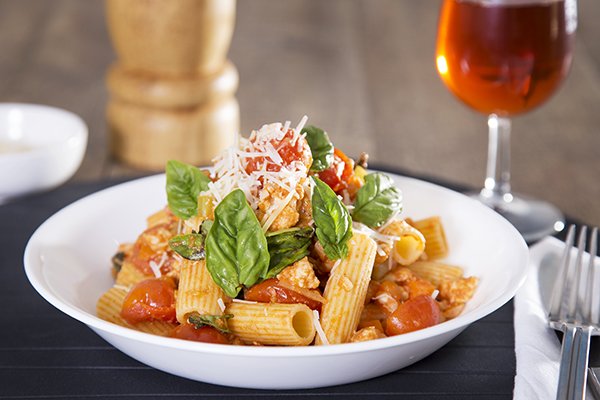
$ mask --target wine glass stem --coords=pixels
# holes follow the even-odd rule
[[[481,192],[481,196],[495,203],[506,202],[510,202],[512,198],[510,184],[510,141],[511,123],[510,119],[499,116],[495,114],[490,114],[488,118],[489,140],[488,149],[487,172],[484,187]]]

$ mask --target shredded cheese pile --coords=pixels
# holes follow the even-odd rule
[[[227,149],[219,156],[213,160],[214,164],[210,171],[213,182],[209,183],[209,191],[214,197],[216,206],[226,196],[235,189],[242,189],[250,205],[254,210],[258,210],[258,204],[268,194],[260,190],[267,185],[276,185],[283,189],[287,194],[283,200],[275,203],[272,208],[266,213],[265,218],[261,223],[265,232],[296,194],[296,187],[308,176],[308,167],[301,161],[293,161],[286,165],[278,152],[280,148],[275,148],[274,143],[280,142],[289,131],[290,121],[286,121],[284,125],[280,123],[275,123],[264,125],[257,131],[253,131],[248,139],[238,137],[238,144]],[[303,136],[300,134],[308,118],[304,116],[292,132],[291,144],[294,145]],[[247,165],[253,161],[257,163],[258,168],[250,173],[247,172]],[[277,166],[277,171],[270,171],[269,166]]]

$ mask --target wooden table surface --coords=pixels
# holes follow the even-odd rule
[[[334,142],[354,156],[366,150],[377,163],[478,187],[484,179],[487,136],[484,116],[470,110],[452,96],[437,77],[433,62],[439,1],[391,0],[239,0],[237,23],[230,54],[240,73],[241,132],[246,133],[265,122],[287,120],[297,121],[306,113],[311,122],[328,130]],[[90,128],[90,138],[85,161],[73,180],[88,181],[111,176],[135,176],[144,173],[116,163],[109,155],[105,113],[106,100],[105,72],[115,58],[106,29],[103,1],[57,0],[0,0],[0,101],[43,103],[68,109],[82,116]],[[571,74],[559,92],[544,106],[514,120],[512,177],[514,190],[553,202],[568,215],[600,226],[600,133],[600,0],[580,0],[576,55]]]

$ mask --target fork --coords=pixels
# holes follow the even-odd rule
[[[560,267],[559,276],[555,284],[550,305],[549,322],[551,327],[564,333],[562,343],[557,400],[583,399],[585,395],[590,336],[599,334],[600,317],[598,307],[593,306],[594,295],[597,289],[595,282],[596,273],[594,264],[597,250],[597,243],[598,229],[594,228],[591,233],[589,257],[585,279],[583,279],[584,269],[583,257],[586,246],[587,227],[583,226],[580,231],[575,262],[571,263],[571,250],[573,246],[575,234],[575,225],[571,225],[568,232]]]

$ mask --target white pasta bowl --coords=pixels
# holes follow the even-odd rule
[[[467,275],[477,276],[480,280],[476,293],[460,316],[429,328],[398,336],[365,342],[337,345],[293,348],[232,346],[192,342],[156,336],[121,327],[99,319],[95,314],[96,301],[113,283],[110,271],[110,259],[116,249],[116,242],[132,242],[144,228],[146,217],[166,204],[164,175],[159,175],[129,182],[95,193],[72,204],[57,213],[40,226],[29,241],[24,256],[25,270],[32,285],[46,300],[65,313],[86,324],[107,341],[128,355],[150,366],[180,376],[205,382],[238,387],[269,389],[313,388],[354,382],[382,375],[414,363],[442,347],[472,323],[496,310],[512,298],[524,279],[528,253],[526,245],[519,233],[504,219],[492,210],[463,195],[435,185],[413,179],[393,176],[404,197],[404,216],[415,218],[440,215],[444,224],[450,248],[449,263],[463,266]]]
[[[43,105],[8,103],[0,103],[0,203],[12,198],[34,192],[53,188],[63,183],[75,173],[81,164],[85,152],[88,135],[87,126],[76,114],[60,109]]]

